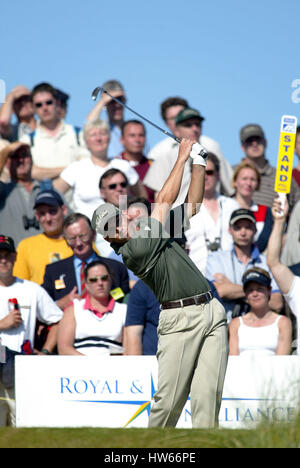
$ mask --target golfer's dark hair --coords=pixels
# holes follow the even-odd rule
[[[77,222],[80,220],[84,220],[88,225],[91,231],[93,231],[93,230],[90,219],[85,215],[81,213],[73,213],[71,214],[65,218],[63,225],[63,231],[65,231],[68,227]]]
[[[168,108],[174,106],[181,105],[185,107],[188,107],[188,101],[183,98],[179,97],[169,97],[161,103],[161,116],[164,121],[166,120],[166,112]]]
[[[123,137],[126,126],[130,124],[141,125],[143,127],[145,135],[146,133],[146,129],[144,125],[141,121],[135,119],[131,119],[124,122],[123,123],[121,126],[121,133]]]
[[[102,184],[104,180],[113,176],[117,174],[121,174],[125,179],[125,180],[128,185],[128,180],[126,176],[121,170],[113,168],[109,169],[105,172],[104,173],[100,178],[99,183],[99,188],[102,188]]]
[[[96,260],[89,263],[87,265],[85,268],[84,273],[85,278],[87,281],[88,272],[90,269],[96,266],[104,266],[106,269],[111,278],[112,282],[114,281],[114,276],[112,270],[107,264],[107,263],[100,259],[98,260]]]
[[[298,125],[296,129],[296,134],[299,134],[300,132],[300,125]]]

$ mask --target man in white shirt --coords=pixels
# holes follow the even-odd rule
[[[14,379],[14,358],[16,354],[33,354],[36,319],[39,319],[47,324],[57,324],[61,319],[63,314],[44,289],[35,283],[14,277],[12,273],[16,257],[16,252],[14,242],[10,237],[0,235],[0,426],[5,426],[7,422],[7,406],[8,406],[12,425],[15,424]],[[50,354],[46,342],[44,348],[40,354]]]
[[[81,132],[77,128],[65,123],[61,118],[60,105],[56,89],[46,83],[42,83],[34,88],[31,93],[34,109],[39,119],[36,130],[32,134],[23,136],[21,141],[30,145],[34,164],[32,173],[34,178],[38,180],[47,179],[55,179],[67,165],[73,162],[89,156],[89,152],[85,146]]]
[[[178,113],[175,122],[175,130],[174,134],[181,139],[186,138],[198,141],[203,146],[210,152],[215,154],[218,158],[220,163],[220,180],[222,188],[222,193],[230,196],[233,192],[231,185],[232,173],[232,168],[224,156],[218,143],[210,138],[201,134],[202,130],[202,123],[204,118],[197,110],[187,107]],[[162,142],[161,154],[157,156],[155,160],[152,164],[143,181],[144,185],[158,193],[167,179],[175,163],[177,157],[179,145],[174,139],[168,138]],[[182,182],[179,194],[174,206],[184,203],[191,178],[191,166],[189,160],[185,166]],[[147,158],[152,158],[150,153]]]

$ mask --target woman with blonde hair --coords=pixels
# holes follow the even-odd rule
[[[85,123],[83,130],[83,134],[86,145],[90,153],[90,157],[72,163],[63,170],[60,175],[53,183],[55,189],[63,194],[70,189],[74,189],[73,198],[73,210],[82,213],[91,218],[95,210],[100,204],[104,202],[101,196],[99,188],[99,182],[102,175],[109,169],[113,168],[118,169],[125,174],[129,184],[129,189],[131,194],[137,196],[143,196],[147,197],[147,192],[142,184],[136,171],[130,166],[129,162],[118,158],[109,159],[107,154],[110,137],[110,131],[109,124],[102,120],[98,120]]]
[[[266,249],[268,240],[272,230],[273,220],[271,209],[265,205],[256,204],[252,198],[255,191],[259,189],[260,181],[260,174],[256,167],[250,161],[244,161],[235,168],[232,180],[232,185],[235,191],[234,198],[238,203],[241,208],[249,209],[255,213],[257,232],[255,238],[255,242],[260,252],[262,252]]]

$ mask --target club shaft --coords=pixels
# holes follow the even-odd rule
[[[128,110],[160,131],[167,136],[173,138],[176,142],[180,143],[182,141],[174,135],[165,130],[154,123],[131,108],[117,98],[113,96],[107,91],[101,87],[98,87],[93,91],[92,96],[93,100],[96,100],[98,93],[101,92],[106,94],[112,98],[110,99],[112,99]]]

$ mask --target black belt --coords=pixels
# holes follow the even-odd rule
[[[209,292],[205,293],[191,297],[178,300],[174,301],[171,301],[164,303],[161,304],[161,309],[167,309],[184,307],[192,305],[198,305],[202,304],[207,303],[213,298],[213,295],[211,291],[207,291]]]

